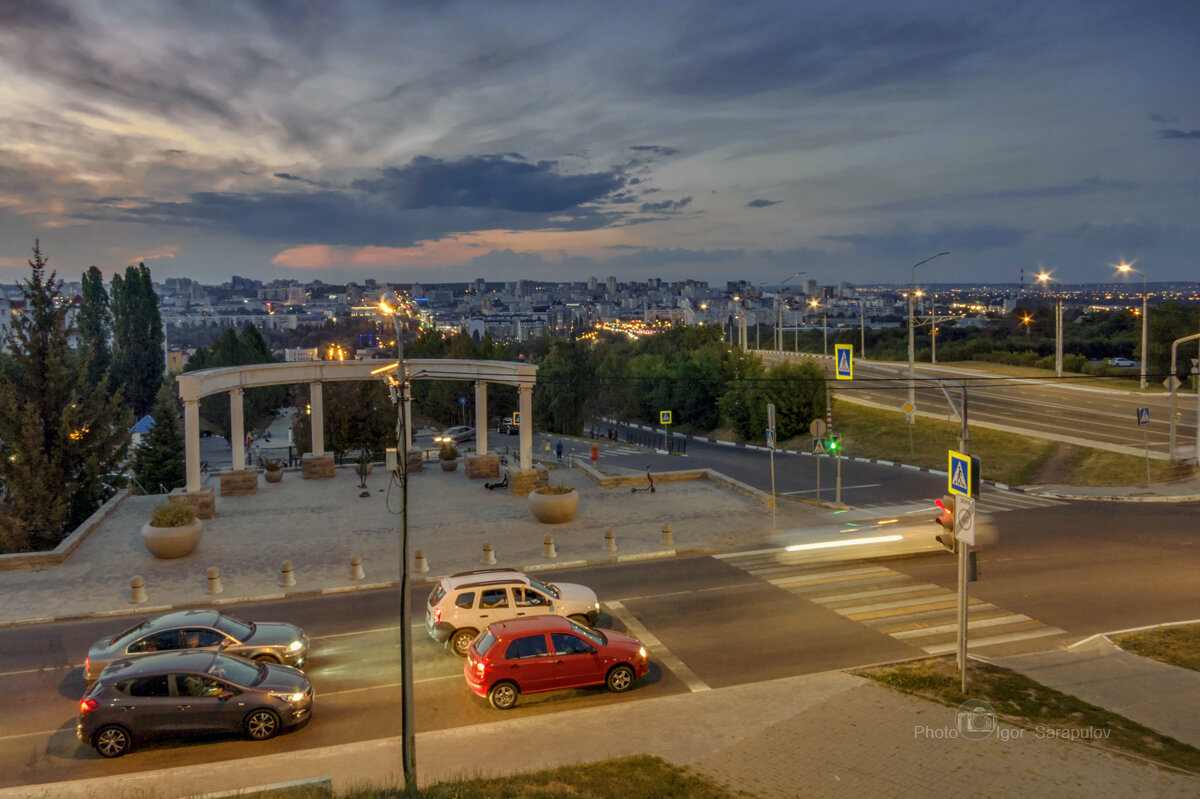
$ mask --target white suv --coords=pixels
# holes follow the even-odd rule
[[[454,652],[464,658],[473,639],[492,622],[518,617],[550,613],[565,616],[582,624],[593,626],[599,618],[599,604],[595,593],[585,586],[567,583],[547,584],[514,569],[485,569],[454,574],[439,581],[429,596],[426,611],[426,628],[431,638],[448,646]]]

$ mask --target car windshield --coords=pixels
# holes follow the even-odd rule
[[[601,631],[586,627],[568,619],[567,620],[571,627],[573,632],[587,639],[597,646],[602,647],[607,645],[607,639]]]
[[[529,579],[530,586],[544,593],[552,596],[557,599],[562,599],[561,593],[557,587],[553,585],[543,583],[531,577]]]
[[[146,627],[148,620],[144,620],[136,625],[124,631],[110,639],[109,644],[111,645],[122,639],[132,636]]]
[[[223,614],[219,614],[213,626],[222,632],[236,639],[240,642],[244,642],[250,638],[253,634],[255,629],[255,625],[237,618]]]
[[[489,630],[485,630],[484,633],[479,636],[474,643],[474,648],[481,656],[486,655],[488,651],[497,640],[493,633]]]
[[[208,674],[214,676],[243,687],[250,687],[256,685],[266,676],[267,668],[264,664],[223,655],[217,655],[207,670]]]

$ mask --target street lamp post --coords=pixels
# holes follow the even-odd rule
[[[777,346],[777,350],[782,353],[783,349],[783,334],[782,330],[783,314],[783,298],[782,289],[784,284],[797,277],[808,274],[802,271],[794,274],[784,280],[778,285],[777,308],[777,326],[776,330]]]
[[[1063,340],[1062,317],[1062,295],[1055,291],[1055,298],[1056,302],[1055,309],[1055,364],[1056,376],[1060,378],[1063,376]],[[1051,277],[1050,273],[1042,272],[1036,276],[1036,281],[1045,285],[1051,282],[1059,282]]]
[[[909,394],[908,403],[915,406],[915,374],[914,351],[914,321],[913,316],[914,312],[915,284],[915,270],[919,266],[938,257],[949,254],[947,250],[923,260],[913,265],[911,271],[910,290],[908,298],[908,331],[909,335],[908,350],[909,380]]]
[[[406,793],[415,795],[417,787],[415,755],[415,735],[412,664],[412,633],[409,618],[408,598],[409,594],[408,575],[409,550],[408,529],[408,382],[404,357],[403,336],[398,318],[400,307],[393,308],[381,300],[380,307],[391,316],[396,336],[397,356],[396,374],[388,383],[396,389],[397,420],[396,424],[397,442],[397,470],[400,492],[400,511],[397,523],[400,542],[399,594],[402,702],[402,763]]]
[[[1148,285],[1146,275],[1129,264],[1122,262],[1115,268],[1124,273],[1130,272],[1143,276],[1142,315],[1142,341],[1141,352],[1140,389],[1147,389],[1148,347],[1148,311],[1147,307],[1148,293]]]

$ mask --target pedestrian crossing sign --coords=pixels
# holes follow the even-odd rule
[[[979,458],[949,450],[948,487],[949,493],[961,496],[978,498],[980,481],[979,474]]]
[[[668,425],[672,424],[672,411],[668,410],[660,411],[660,424],[664,425]]]
[[[836,370],[836,379],[841,380],[851,380],[853,375],[853,346],[849,344],[835,344]]]

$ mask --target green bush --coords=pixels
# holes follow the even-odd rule
[[[154,527],[177,527],[191,524],[196,518],[195,512],[190,506],[165,504],[155,507],[149,524]]]
[[[265,471],[277,471],[282,469],[282,461],[277,459],[265,458],[262,461],[262,465]]]
[[[448,460],[457,459],[460,454],[456,447],[451,442],[446,442],[441,445],[439,456],[442,460]]]
[[[574,488],[567,486],[560,485],[556,486],[548,486],[535,489],[536,493],[544,495],[561,495],[568,494],[575,490]]]

